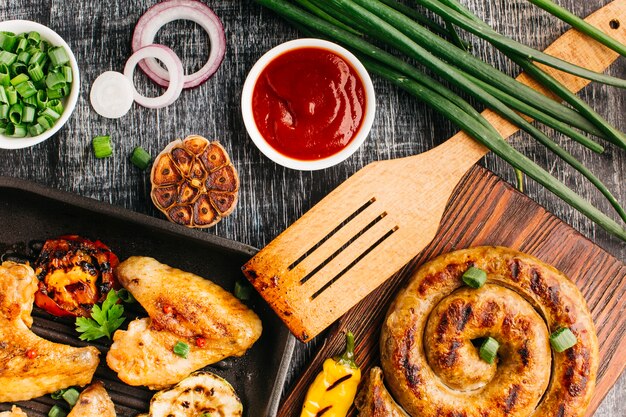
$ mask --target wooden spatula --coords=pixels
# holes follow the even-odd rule
[[[371,163],[352,176],[328,195],[262,250],[242,268],[245,275],[281,318],[296,337],[305,342],[310,340],[405,265],[434,238],[448,200],[464,173],[489,151],[462,132],[435,148],[417,156]],[[546,49],[547,53],[596,71],[604,71],[619,55],[576,31],[570,30]],[[616,0],[585,19],[621,41],[626,42],[626,0]],[[488,109],[483,114],[506,139],[519,129]],[[589,81],[553,70],[546,69],[575,93],[586,86]],[[523,73],[517,79],[544,93],[549,93]]]

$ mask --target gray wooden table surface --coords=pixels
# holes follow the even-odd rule
[[[101,72],[109,70],[121,71],[131,53],[130,42],[134,27],[140,15],[157,0],[0,0],[0,20],[23,19],[38,21],[57,31],[68,43],[77,57],[81,74],[81,92],[77,108],[67,125],[53,138],[35,147],[14,151],[0,150],[0,175],[19,177],[151,215],[161,217],[150,201],[148,173],[140,171],[129,162],[128,156],[134,146],[141,145],[154,156],[172,139],[194,133],[218,140],[225,145],[240,173],[241,187],[238,209],[228,218],[207,232],[262,247],[348,176],[371,161],[406,156],[430,149],[455,133],[456,128],[429,109],[382,81],[375,79],[379,107],[374,127],[367,142],[347,161],[330,169],[314,172],[297,172],[277,166],[262,155],[247,137],[239,109],[240,92],[248,70],[265,51],[282,42],[298,37],[297,33],[269,12],[248,0],[204,0],[223,20],[229,49],[223,65],[213,78],[198,88],[184,92],[176,103],[161,110],[151,110],[135,106],[120,120],[103,119],[91,109],[88,100],[90,85]],[[500,31],[537,48],[544,48],[568,27],[523,0],[463,0],[467,5]],[[554,138],[599,175],[622,203],[626,202],[626,152],[609,145],[604,155],[597,155],[551,132]],[[626,259],[626,244],[609,235],[535,183],[526,182],[527,194],[621,260]],[[156,38],[158,42],[171,46],[179,54],[188,72],[199,69],[209,51],[208,38],[196,23],[174,22],[165,26]],[[518,135],[511,141],[514,145],[607,213],[613,215],[609,205],[593,187],[525,135]],[[612,123],[626,132],[626,94],[618,89],[593,85],[580,94]],[[624,374],[595,416],[626,416],[626,378]],[[113,158],[96,160],[90,148],[91,137],[110,134],[114,145]],[[585,16],[609,1],[603,0],[559,0],[578,15]],[[472,39],[477,54],[513,75],[517,70],[480,42]],[[514,182],[513,169],[490,154],[481,162],[506,180]],[[292,365],[291,382],[306,362],[313,348],[299,348]],[[626,78],[626,59],[622,58],[608,70],[613,75]],[[158,91],[140,74],[135,80],[141,91],[154,93]]]

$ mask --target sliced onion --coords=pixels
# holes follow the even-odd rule
[[[224,30],[221,21],[209,7],[199,1],[191,0],[170,0],[153,5],[139,20],[134,31],[132,41],[132,50],[136,51],[154,42],[155,36],[162,26],[175,20],[190,20],[200,25],[209,35],[211,49],[207,62],[200,70],[192,74],[184,76],[184,88],[193,88],[203,83],[216,72],[224,58],[226,47],[226,42]],[[170,79],[167,72],[153,59],[138,63],[140,67],[151,80],[164,87],[168,86]]]
[[[92,85],[90,93],[90,101],[93,108],[100,115],[107,118],[119,118],[125,115],[130,109],[134,101],[134,95],[132,81],[119,72],[111,71],[107,71],[98,76]]]
[[[139,104],[145,107],[157,109],[168,106],[174,102],[180,95],[182,91],[184,82],[184,71],[180,60],[173,50],[165,46],[156,44],[151,44],[137,50],[128,60],[124,69],[124,75],[131,81],[134,92],[134,100]],[[133,78],[135,67],[142,61],[149,58],[156,59],[161,61],[166,67],[171,80],[164,94],[158,97],[145,97],[138,92],[134,85]]]

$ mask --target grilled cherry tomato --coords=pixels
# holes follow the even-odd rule
[[[46,241],[38,258],[35,262],[35,271],[39,281],[39,287],[35,297],[36,305],[56,316],[82,316],[89,317],[93,305],[102,301],[110,290],[120,288],[113,274],[113,270],[119,263],[117,256],[102,242],[89,240],[76,235],[69,235]]]

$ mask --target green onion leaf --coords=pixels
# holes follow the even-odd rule
[[[38,124],[39,124],[46,130],[50,129],[52,127],[54,123],[52,119],[47,116],[43,115],[42,115],[38,117],[37,118],[36,120]]]
[[[74,407],[74,406],[78,400],[80,394],[76,389],[72,388],[69,389],[68,389],[62,394],[62,398],[68,403],[70,407]]]
[[[45,116],[49,118],[54,121],[56,121],[60,118],[60,114],[59,114],[49,107],[48,107],[39,113],[41,116]]]
[[[51,72],[47,75],[46,80],[46,84],[48,88],[49,89],[53,90],[57,90],[65,86],[66,83],[65,78],[63,74],[59,72]]]
[[[47,104],[47,108],[49,108],[60,115],[62,113],[64,109],[63,105],[60,100],[56,99],[52,100],[50,100]]]
[[[463,282],[470,287],[477,289],[483,286],[487,280],[487,275],[485,271],[475,267],[470,267],[467,271],[466,270],[462,276]]]
[[[131,162],[141,170],[145,170],[149,165],[152,158],[151,158],[150,154],[141,147],[135,147],[130,157]]]
[[[500,345],[498,341],[491,337],[487,337],[483,342],[480,347],[479,351],[479,355],[481,359],[490,364],[493,363],[497,355],[498,350]]]
[[[36,46],[40,43],[41,39],[40,34],[37,32],[33,31],[29,33],[27,39],[32,46]]]
[[[0,63],[9,66],[16,62],[17,58],[17,55],[12,53],[5,50],[6,51],[0,51]]]
[[[19,84],[16,87],[17,92],[19,93],[22,98],[28,98],[35,95],[37,93],[37,89],[31,81],[26,81]]]
[[[0,49],[5,51],[9,51],[10,52],[15,50],[15,47],[18,41],[18,40],[14,33],[8,32],[0,32]]]
[[[39,63],[31,63],[28,68],[28,73],[32,81],[36,82],[41,80],[45,78],[44,72]]]
[[[9,119],[12,123],[16,124],[20,124],[22,120],[23,107],[20,103],[16,103],[10,107],[9,114]]]
[[[65,79],[66,83],[71,83],[73,80],[73,75],[71,67],[67,66],[63,66],[61,69],[63,75]]]
[[[110,157],[112,154],[112,146],[110,140],[110,136],[95,136],[92,141],[92,145],[95,157],[99,159]]]
[[[249,284],[240,280],[236,281],[234,291],[234,296],[240,300],[245,301],[249,300],[252,294],[252,286]]]
[[[8,98],[6,94],[6,92],[3,86],[1,84],[0,87],[0,103],[3,103],[8,104]]]
[[[173,352],[178,356],[186,359],[188,357],[190,350],[190,348],[188,344],[180,341],[178,341],[174,347]]]
[[[48,98],[47,94],[45,90],[39,90],[37,93],[36,98],[37,102],[37,106],[39,110],[42,110],[46,108],[48,103]]]
[[[39,135],[46,131],[38,122],[37,124],[33,124],[29,127],[28,132],[30,135],[30,136],[34,137]]]
[[[50,410],[48,414],[48,417],[66,417],[67,413],[64,409],[57,405],[54,405]]]
[[[23,51],[18,54],[17,61],[27,65],[29,63],[31,56],[28,52],[24,51]]]
[[[20,84],[29,80],[29,79],[28,75],[24,74],[20,74],[11,79],[11,83],[14,87]]]
[[[45,53],[41,51],[36,51],[31,57],[29,64],[39,64],[42,68],[46,61],[47,61],[47,57]]]
[[[10,84],[10,72],[9,68],[6,64],[2,63],[0,63],[0,85],[5,86],[11,85]]]
[[[55,400],[59,400],[62,399],[63,394],[68,390],[67,388],[65,389],[61,389],[56,391],[51,394],[51,398]]]
[[[4,120],[8,120],[9,116],[9,112],[10,106],[7,104],[1,104],[0,107],[0,121]]]
[[[569,349],[577,344],[578,341],[576,337],[573,333],[569,328],[565,327],[557,330],[550,335],[550,342],[554,350],[559,353]]]
[[[9,87],[5,87],[5,92],[7,96],[8,100],[8,104],[11,105],[16,104],[18,101],[17,92],[13,86],[7,86]]]
[[[63,88],[58,88],[60,89],[46,89],[46,93],[48,98],[52,99],[56,99],[63,98],[65,93]]]
[[[33,122],[35,118],[36,110],[34,107],[28,106],[24,106],[22,113],[22,117],[21,119],[23,123],[31,123]]]
[[[53,66],[57,67],[65,64],[69,62],[69,57],[63,47],[54,47],[48,51],[48,56]]]
[[[24,125],[9,123],[6,128],[5,132],[6,136],[17,138],[21,138],[26,136],[27,131]]]

